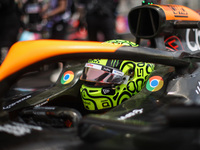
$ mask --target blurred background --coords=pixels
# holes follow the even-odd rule
[[[1,21],[0,28],[0,63],[4,60],[10,48],[15,42],[27,40],[48,39],[76,40],[104,41],[114,39],[125,39],[129,40],[134,41],[134,37],[130,33],[128,25],[127,15],[131,9],[137,6],[142,5],[142,0],[72,0],[0,0],[0,17]],[[161,0],[161,4],[174,4],[183,5],[188,7],[200,13],[200,0]],[[95,11],[90,8],[97,8],[97,4],[100,13],[96,13]],[[157,0],[145,0],[152,2],[157,3]],[[96,14],[100,15],[97,17],[92,14]],[[112,12],[108,12],[108,10],[112,10]],[[100,7],[103,7],[102,11]],[[90,14],[90,9],[92,10]],[[108,5],[108,8],[105,7]]]

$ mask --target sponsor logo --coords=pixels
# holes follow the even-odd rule
[[[0,125],[0,132],[4,132],[15,135],[16,136],[22,136],[28,134],[30,134],[32,130],[34,130],[41,131],[42,129],[42,127],[38,126],[36,126],[24,124],[14,122],[10,124],[8,124]]]
[[[102,69],[102,66],[97,64],[86,63],[85,66],[86,67],[92,68],[100,70]]]
[[[74,78],[74,73],[71,71],[66,71],[63,75],[61,79],[61,84],[67,84],[71,82]]]
[[[88,67],[93,67],[95,65],[88,63],[87,62],[85,66]]]
[[[35,107],[39,107],[44,105],[48,103],[48,100],[45,101],[41,103],[36,105]]]
[[[102,90],[104,95],[105,94],[106,94],[110,92],[110,90],[108,89],[104,89]]]
[[[186,10],[182,7],[173,5],[174,6],[170,6],[173,12],[175,17],[188,18],[188,14]]]
[[[31,95],[28,95],[16,101],[15,102],[4,107],[3,106],[3,110],[9,109],[17,104],[22,102],[32,97]]]
[[[165,41],[165,44],[167,48],[169,48],[170,51],[175,51],[184,50],[183,46],[180,39],[176,36],[172,36],[168,37]]]
[[[123,116],[121,116],[117,119],[120,120],[124,120],[128,118],[132,117],[138,114],[142,114],[143,112],[143,108],[139,109],[136,109],[130,112]]]
[[[113,69],[113,74],[119,75],[122,76],[124,75],[124,73],[120,71],[114,70]]]
[[[198,81],[198,84],[195,91],[197,95],[198,94],[199,96],[200,92],[200,81]]]
[[[199,39],[200,35],[200,30],[196,29],[187,29],[186,32],[186,43],[188,47],[191,51],[196,51],[200,49]]]
[[[112,72],[112,69],[102,66],[102,69],[103,71]]]
[[[148,81],[146,85],[147,90],[154,92],[158,91],[159,90],[163,87],[164,83],[163,79],[161,78],[163,77],[158,76],[155,76],[151,77]]]

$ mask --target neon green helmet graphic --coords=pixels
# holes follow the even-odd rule
[[[154,64],[141,62],[135,62],[128,60],[93,59],[90,59],[85,65],[82,76],[81,75],[80,79],[85,81],[80,90],[81,96],[85,109],[92,111],[103,110],[109,109],[115,107],[139,92],[145,84],[149,76],[154,69]],[[120,44],[124,46],[128,46],[137,47],[135,43],[125,40],[112,40],[105,43]]]

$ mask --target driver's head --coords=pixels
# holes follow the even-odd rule
[[[109,109],[115,107],[139,92],[145,84],[149,76],[154,69],[154,64],[141,62],[134,62],[129,60],[99,59],[90,59],[85,65],[82,76],[81,75],[80,79],[85,81],[80,90],[81,96],[85,109],[92,111],[96,111]],[[129,41],[123,40],[112,40],[105,43],[117,44],[121,44],[124,46],[138,47],[135,43]]]

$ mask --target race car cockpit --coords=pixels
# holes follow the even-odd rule
[[[2,108],[1,112],[8,116],[8,121],[17,121],[24,124],[35,124],[41,127],[51,126],[61,128],[72,127],[76,127],[79,137],[84,141],[92,142],[97,141],[101,141],[109,138],[113,140],[117,136],[121,143],[126,145],[127,140],[132,142],[135,147],[139,149],[154,148],[161,145],[163,149],[180,148],[185,148],[198,149],[200,145],[199,138],[199,130],[200,124],[199,120],[200,76],[200,48],[199,44],[198,33],[200,17],[199,14],[187,7],[178,5],[163,5],[151,4],[139,6],[130,10],[128,17],[129,27],[131,32],[136,39],[135,42],[137,46],[134,47],[121,44],[114,44],[98,42],[84,41],[39,40],[18,42],[12,46],[6,58],[0,68],[0,105]],[[83,114],[81,105],[77,105],[80,101],[76,98],[80,96],[80,90],[85,80],[107,83],[112,80],[115,83],[120,83],[125,80],[124,76],[124,72],[106,66],[103,71],[113,69],[105,73],[110,79],[93,73],[93,69],[97,69],[98,73],[102,72],[102,64],[112,59],[117,60],[124,60],[156,64],[156,66],[146,78],[142,89],[134,96],[126,99],[123,103],[101,114]],[[27,72],[35,70],[35,68],[40,67],[51,62],[65,62],[66,64],[57,80],[50,87],[30,88],[16,88],[16,82],[23,76],[27,77]],[[83,96],[85,103],[92,102],[91,98],[98,98],[92,95],[88,96],[87,95],[96,91],[90,88],[88,93],[86,90]],[[105,59],[100,64],[88,62],[91,59]],[[147,39],[151,42],[148,47],[141,44],[143,39]],[[137,75],[141,77],[145,69],[138,68]],[[130,81],[131,90],[134,90],[136,81]],[[104,97],[111,91],[100,89],[104,92]],[[10,93],[12,94],[18,97],[10,97]],[[89,110],[91,105],[85,104]],[[122,87],[127,94],[126,87]],[[2,130],[8,132],[4,126]],[[65,102],[70,105],[64,105]],[[107,102],[104,106],[108,106]],[[49,132],[48,128],[45,132]]]

